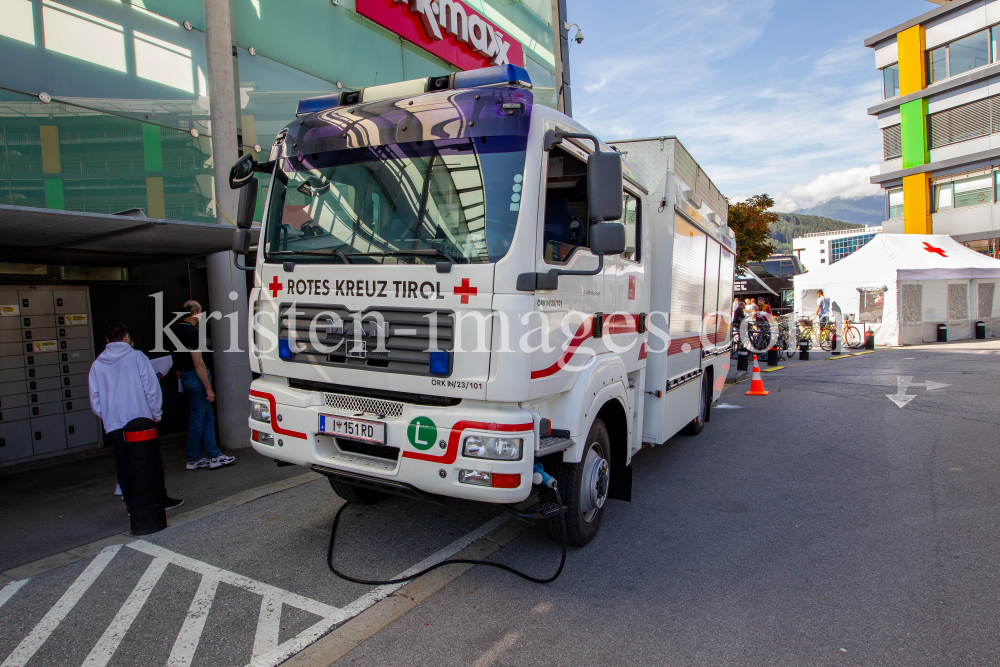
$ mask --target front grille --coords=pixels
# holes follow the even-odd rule
[[[368,413],[384,417],[392,417],[397,418],[402,416],[404,404],[397,402],[339,394],[324,393],[326,407],[352,413]]]
[[[376,308],[354,312],[342,306],[331,306],[294,303],[296,313],[294,330],[288,312],[294,304],[284,303],[280,308],[279,337],[289,340],[290,347],[295,348],[289,361],[314,365],[353,368],[420,375],[430,375],[430,351],[433,343],[436,350],[451,351],[453,343],[453,312],[428,309]],[[311,337],[311,328],[315,332],[316,346]],[[378,348],[380,336],[383,342],[382,350]]]
[[[427,406],[442,407],[452,407],[460,404],[463,399],[451,397],[411,393],[361,387],[355,387],[295,378],[289,378],[289,386],[294,389],[310,391],[332,392],[346,395]]]

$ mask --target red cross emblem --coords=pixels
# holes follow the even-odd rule
[[[461,286],[454,286],[454,294],[461,296],[461,304],[469,304],[469,295],[476,295],[478,292],[478,288],[470,286],[470,280],[467,278],[463,278],[461,282]]]
[[[272,282],[266,288],[272,291],[272,295],[275,299],[277,296],[279,291],[283,290],[283,285],[278,279],[276,275],[272,278]]]
[[[935,253],[943,257],[947,257],[947,256],[943,249],[932,246],[927,242],[923,242],[924,248],[927,252],[931,253]]]

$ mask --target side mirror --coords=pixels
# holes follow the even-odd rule
[[[252,239],[250,230],[244,229],[240,229],[235,232],[232,249],[233,253],[237,255],[246,255],[249,251]]]
[[[250,229],[254,218],[257,200],[259,184],[257,178],[251,177],[244,187],[240,188],[236,223],[238,228],[242,230]]]
[[[626,231],[623,224],[615,222],[592,225],[589,231],[590,237],[590,249],[593,254],[598,256],[617,255],[626,251]]]
[[[252,154],[248,153],[235,162],[231,169],[229,177],[230,188],[235,190],[241,188],[252,179],[257,163]]]
[[[616,152],[597,151],[590,154],[587,164],[587,183],[589,216],[591,221],[598,222],[620,220],[623,213],[623,191],[622,187],[623,173],[621,155]]]

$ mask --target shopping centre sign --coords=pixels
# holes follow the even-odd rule
[[[524,55],[521,43],[511,38],[460,0],[355,0],[358,13],[462,70],[478,69],[485,66],[505,64],[524,66]]]

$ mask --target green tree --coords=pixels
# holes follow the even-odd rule
[[[745,201],[729,205],[728,225],[735,233],[737,246],[736,263],[737,270],[746,269],[748,262],[762,261],[774,253],[776,246],[770,237],[771,225],[778,222],[779,218],[777,213],[769,211],[774,205],[774,200],[766,194],[752,196]]]

